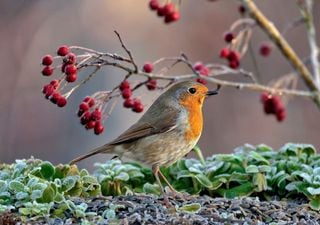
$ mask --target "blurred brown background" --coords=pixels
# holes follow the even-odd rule
[[[79,103],[83,97],[96,91],[109,89],[118,83],[124,75],[122,71],[111,68],[105,68],[85,87],[70,97],[67,107],[60,109],[44,99],[41,93],[42,86],[50,81],[40,75],[41,67],[40,62],[43,55],[55,52],[60,44],[79,45],[103,51],[118,52],[122,51],[113,31],[119,31],[127,45],[132,51],[137,62],[140,66],[146,61],[152,61],[164,56],[176,56],[182,51],[187,54],[192,61],[219,62],[218,53],[224,44],[222,34],[239,16],[237,10],[237,1],[223,0],[215,2],[201,1],[183,1],[181,8],[181,21],[168,25],[163,24],[162,20],[149,10],[147,0],[136,1],[132,0],[86,0],[53,1],[43,0],[0,0],[0,64],[1,68],[0,97],[0,162],[11,162],[15,159],[32,156],[57,163],[65,163],[78,155],[107,142],[117,136],[141,116],[125,109],[119,104],[105,125],[105,132],[99,136],[87,131],[80,125],[75,113]],[[301,142],[310,143],[320,149],[320,112],[311,101],[300,98],[292,99],[287,107],[287,119],[282,123],[278,123],[273,116],[265,116],[259,101],[259,93],[245,90],[241,91],[224,87],[220,95],[210,98],[204,108],[205,122],[204,131],[199,143],[206,156],[216,153],[230,152],[237,146],[247,143],[255,144],[264,143],[277,148],[288,142]],[[299,12],[293,0],[258,1],[258,5],[280,30],[299,16]],[[291,71],[290,64],[275,50],[268,59],[257,55],[259,70],[264,82]],[[304,26],[300,26],[288,33],[287,39],[295,48],[298,54],[303,57],[308,56],[309,52]],[[268,38],[256,27],[253,36],[254,52],[258,51],[259,43]],[[255,72],[251,58],[247,56],[242,61],[243,68]],[[315,0],[316,26],[320,30],[319,14],[320,10],[320,2]],[[103,160],[100,156],[89,159],[82,164],[90,167],[94,161]],[[143,98],[148,107],[158,93],[148,99]]]

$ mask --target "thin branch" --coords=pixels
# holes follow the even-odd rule
[[[130,50],[127,48],[122,40],[121,36],[120,35],[117,31],[114,31],[118,38],[120,42],[123,49],[125,50],[129,57],[133,66],[134,66],[135,70],[136,73],[138,71],[138,67],[135,62],[132,55]]]
[[[319,54],[319,48],[317,44],[316,33],[314,23],[313,15],[312,11],[314,2],[312,1],[314,0],[305,0],[305,7],[301,6],[300,7],[304,20],[306,23],[307,27],[307,31],[308,41],[310,49],[310,58],[312,71],[314,76],[316,85],[317,85],[318,89],[320,89],[320,66],[318,58]]]
[[[314,101],[320,109],[320,99],[319,88],[314,81],[312,76],[310,72],[297,55],[292,48],[274,25],[274,24],[269,21],[262,12],[258,9],[253,0],[241,0],[246,7],[250,13],[252,17],[260,26],[270,37],[273,41],[279,48],[282,53],[288,60],[294,68],[303,79],[309,89],[312,91],[318,92],[318,95],[314,97]]]

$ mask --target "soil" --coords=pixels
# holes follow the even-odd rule
[[[115,219],[108,219],[100,217],[92,217],[89,221],[97,225],[108,224],[136,225],[143,224],[161,224],[202,225],[251,224],[255,225],[272,224],[282,225],[287,224],[294,224],[301,225],[305,224],[312,225],[320,224],[320,213],[309,208],[308,204],[305,200],[285,201],[261,201],[257,198],[247,197],[238,199],[213,198],[206,196],[184,196],[177,198],[169,197],[171,206],[167,208],[163,198],[150,195],[127,195],[129,196],[106,197],[87,199],[76,198],[72,200],[77,204],[84,202],[88,204],[88,211],[93,212],[97,212],[98,215],[102,215],[105,210],[110,208],[111,204],[119,206],[115,211]],[[15,212],[10,212],[0,215],[0,225],[5,224],[52,224],[56,225],[69,224],[80,224],[82,220],[73,217],[71,212],[65,211],[66,219],[52,218],[29,218],[27,222],[21,222],[19,215]],[[194,212],[181,211],[181,207],[193,203],[198,203],[200,207],[198,211]]]

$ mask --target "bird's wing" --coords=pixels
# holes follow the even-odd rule
[[[175,128],[176,124],[177,118],[179,114],[176,110],[169,109],[167,112],[161,114],[158,118],[154,120],[155,122],[151,121],[147,121],[141,120],[132,126],[126,131],[117,138],[108,144],[109,145],[114,145],[126,143],[129,143],[138,139],[159,133],[162,133],[167,132]]]

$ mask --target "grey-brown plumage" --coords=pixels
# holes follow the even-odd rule
[[[98,153],[106,153],[115,154],[121,157],[126,157],[131,159],[151,166],[154,174],[161,188],[162,188],[158,175],[159,174],[169,187],[173,189],[159,170],[159,166],[171,164],[185,155],[195,146],[201,134],[202,128],[202,107],[205,97],[217,93],[216,91],[209,91],[204,85],[190,81],[185,81],[177,84],[171,87],[158,98],[138,121],[117,138],[109,143],[95,149],[86,154],[72,160],[69,164],[73,164]]]

